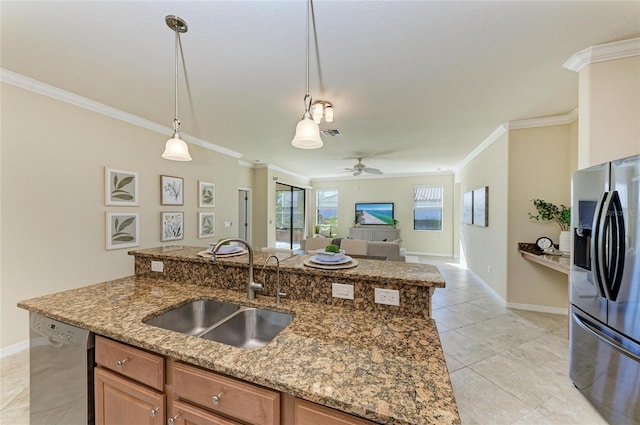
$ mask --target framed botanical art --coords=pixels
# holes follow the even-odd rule
[[[198,237],[202,238],[215,237],[215,213],[205,212],[199,212],[198,214],[199,230]]]
[[[199,207],[203,208],[206,207],[215,207],[215,184],[199,181]]]
[[[161,240],[166,241],[178,240],[183,239],[184,235],[184,231],[183,227],[184,223],[184,212],[161,212],[162,229]]]
[[[184,205],[183,197],[184,191],[183,184],[184,178],[161,175],[161,205]]]
[[[139,246],[139,214],[135,213],[106,213],[106,249],[109,250],[126,248]]]
[[[473,224],[478,226],[487,227],[489,224],[488,220],[489,190],[488,186],[484,186],[473,191]]]
[[[122,206],[138,206],[138,174],[134,172],[113,169],[105,167],[105,205]]]

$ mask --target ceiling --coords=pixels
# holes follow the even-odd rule
[[[320,150],[299,150],[290,145],[295,126],[304,112],[305,74],[305,1],[66,1],[1,1],[1,67],[168,127],[166,137],[159,135],[157,146],[150,147],[161,153],[174,115],[174,33],[165,25],[164,16],[174,13],[187,21],[190,30],[181,36],[186,77],[180,71],[180,117],[185,140],[191,136],[239,153],[245,162],[270,164],[310,178],[349,176],[342,170],[355,164],[355,157],[364,157],[364,163],[389,175],[416,174],[453,170],[503,122],[565,114],[578,107],[578,74],[561,67],[574,53],[593,45],[635,37],[640,33],[640,1],[581,1],[525,2],[513,1],[313,1],[310,93],[315,98],[333,102],[336,120],[320,129],[339,128],[343,134],[337,137],[323,137],[325,144]]]

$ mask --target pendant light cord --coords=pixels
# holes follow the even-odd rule
[[[175,132],[179,132],[180,122],[178,116],[178,56],[179,52],[178,47],[179,43],[179,39],[178,22],[176,21],[174,29],[175,33],[175,78],[174,82],[175,90],[175,111],[174,122],[173,124]]]
[[[305,105],[305,112],[309,112],[311,105],[312,99],[309,93],[309,20],[311,0],[308,0],[307,4],[306,19],[306,93],[303,101]],[[309,98],[308,103],[306,102]]]

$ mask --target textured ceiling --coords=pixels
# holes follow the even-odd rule
[[[340,128],[342,137],[324,137],[325,147],[314,151],[297,150],[290,145],[296,124],[302,115],[305,86],[305,1],[127,1],[45,1],[1,1],[1,67],[169,127],[173,119],[174,33],[165,25],[164,16],[172,13],[186,19],[190,30],[181,36],[187,81],[180,72],[180,114],[183,133],[240,153],[245,161],[271,164],[311,178],[346,176],[340,171],[355,164],[355,158],[363,155],[365,163],[390,175],[452,170],[501,124],[508,121],[564,114],[577,107],[577,74],[561,67],[575,53],[590,46],[640,35],[640,2],[557,1],[553,2],[315,1],[311,53],[311,95],[334,103],[335,121],[320,128]],[[166,138],[159,134],[157,149],[159,156]]]

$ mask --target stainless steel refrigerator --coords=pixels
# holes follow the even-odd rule
[[[572,179],[572,244],[570,282],[570,376],[576,386],[611,424],[640,422],[640,155],[574,172]]]

